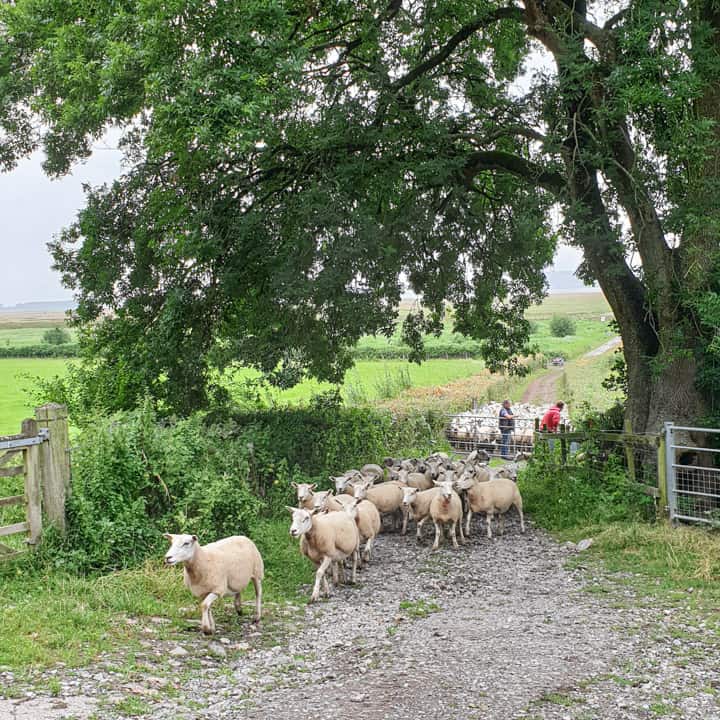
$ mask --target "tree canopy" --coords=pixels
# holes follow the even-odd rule
[[[190,0],[159,1],[19,0],[0,9],[0,162],[6,170],[38,145],[45,148],[47,173],[61,175],[113,124],[123,128],[128,171],[113,185],[89,190],[86,208],[51,246],[66,283],[77,292],[86,345],[109,383],[122,383],[124,402],[148,391],[181,412],[204,404],[213,370],[238,361],[258,367],[280,383],[291,383],[305,373],[337,381],[352,361],[351,348],[363,334],[392,331],[404,281],[423,298],[424,313],[410,315],[404,336],[421,355],[421,333],[440,328],[446,302],[451,302],[457,329],[482,341],[490,367],[512,366],[526,347],[529,327],[522,313],[545,292],[544,270],[560,237],[584,249],[583,278],[599,282],[614,311],[623,337],[630,397],[629,414],[637,430],[657,424],[664,414],[686,418],[706,411],[720,384],[717,326],[720,319],[720,9],[716,0],[636,0],[608,4],[569,0],[480,1],[456,0],[302,2],[298,0],[250,0],[241,5]]]

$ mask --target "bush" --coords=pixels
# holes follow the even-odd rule
[[[576,325],[574,320],[568,316],[554,315],[550,322],[550,328],[551,334],[555,337],[563,337],[575,334],[576,329]]]
[[[65,358],[76,357],[79,353],[78,345],[74,343],[58,345],[48,345],[0,346],[0,358]]]
[[[65,328],[59,327],[55,327],[45,331],[42,338],[44,343],[52,345],[61,345],[71,343],[71,335]]]
[[[647,519],[653,514],[653,500],[644,493],[640,485],[631,482],[617,457],[611,456],[605,460],[601,468],[579,462],[564,465],[557,462],[553,454],[536,453],[526,469],[519,474],[518,484],[522,495],[525,510],[532,514],[536,523],[549,530],[564,530],[587,525],[628,520],[633,521]]]
[[[73,490],[67,502],[67,533],[64,538],[48,532],[38,557],[60,567],[82,572],[105,571],[135,566],[151,555],[161,556],[166,551],[162,532],[193,532],[205,543],[231,534],[246,534],[254,538],[260,526],[279,517],[285,522],[284,505],[294,502],[293,482],[314,482],[330,488],[329,475],[372,461],[380,461],[385,453],[427,453],[434,448],[445,418],[430,413],[393,417],[389,412],[343,407],[337,392],[317,396],[308,408],[199,414],[175,422],[160,422],[149,403],[137,410],[87,421],[80,432],[73,455]]]

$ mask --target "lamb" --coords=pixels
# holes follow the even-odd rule
[[[491,522],[495,513],[500,514],[501,534],[504,534],[504,515],[511,506],[516,507],[520,516],[521,532],[525,532],[522,498],[515,482],[507,478],[501,477],[494,477],[488,481],[482,482],[467,478],[461,478],[459,485],[467,489],[468,510],[466,520],[465,535],[469,536],[472,516],[473,512],[485,512],[487,524],[487,537],[492,538]]]
[[[198,541],[197,536],[185,534],[164,534],[171,544],[164,558],[166,565],[184,564],[184,583],[195,597],[201,598],[201,631],[207,635],[215,633],[215,624],[211,609],[212,603],[218,598],[230,595],[234,596],[234,606],[238,614],[242,615],[242,593],[251,580],[255,590],[255,623],[260,622],[262,611],[262,581],[264,577],[264,565],[262,557],[253,542],[245,536],[231,536],[203,546]]]
[[[292,536],[301,538],[300,549],[317,567],[315,583],[309,602],[314,602],[319,598],[321,582],[323,583],[325,594],[330,595],[326,575],[327,568],[334,562],[342,563],[345,558],[352,556],[353,560],[352,575],[352,583],[356,582],[359,541],[359,534],[356,524],[349,514],[342,512],[335,512],[324,514],[315,514],[303,508],[286,507],[293,517],[290,532]]]
[[[313,492],[317,484],[299,483],[291,482],[292,486],[296,489],[298,502],[300,506],[310,510],[313,506]]]
[[[389,481],[371,486],[372,480],[366,479],[361,482],[355,482],[354,487],[354,496],[361,500],[366,499],[373,503],[381,514],[397,513],[402,507],[403,492],[400,483],[393,481]]]
[[[451,478],[437,483],[439,490],[430,502],[430,512],[435,528],[435,540],[431,550],[438,550],[441,532],[441,525],[449,524],[454,548],[459,548],[456,530],[459,524],[461,542],[465,542],[462,527],[462,504],[459,497],[453,488],[454,482]]]

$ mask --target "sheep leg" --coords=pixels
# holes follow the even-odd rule
[[[458,524],[458,530],[460,542],[465,545],[466,539],[463,533],[462,522],[462,517],[461,517],[457,524]]]
[[[487,536],[488,538],[492,538],[492,532],[491,525],[493,517],[492,513],[487,511],[486,515],[487,529]]]
[[[515,504],[516,509],[517,508],[520,517],[521,529],[522,534],[525,532],[525,528],[523,511],[522,500],[518,499]]]
[[[320,591],[320,584],[323,579],[328,568],[332,562],[332,558],[328,556],[325,556],[316,572],[316,577],[314,586],[310,601],[311,603],[318,600]]]
[[[204,634],[209,635],[213,634],[215,631],[215,625],[213,616],[211,610],[211,605],[220,595],[211,592],[206,595],[201,604],[202,615],[201,620],[201,629]]]
[[[409,513],[407,509],[405,507],[403,510],[403,522],[401,534],[404,536],[406,535]]]
[[[242,592],[238,592],[234,597],[233,603],[238,616],[242,616]]]
[[[351,584],[356,584],[357,578],[357,569],[359,557],[359,548],[356,548],[352,556],[353,561],[352,566]]]
[[[258,578],[253,578],[252,580],[255,590],[255,613],[254,622],[258,624],[261,620],[262,614],[262,579]]]
[[[374,541],[373,536],[366,541],[365,547],[363,551],[365,562],[369,564],[371,557],[372,549]]]
[[[426,516],[426,517],[419,521],[416,526],[416,537],[418,541],[420,541],[422,536],[421,533],[424,522],[425,523],[429,516]]]
[[[500,513],[499,518],[499,531],[500,535],[504,535],[505,523],[505,515],[504,513]]]
[[[342,561],[337,562],[338,574],[338,582],[343,585],[346,584],[346,576],[345,571],[344,560],[340,560]]]
[[[458,549],[459,548],[459,544],[458,546],[456,531],[457,521],[453,521],[450,528],[451,537],[454,549]]]
[[[435,528],[435,538],[434,543],[431,550],[437,550],[439,547],[440,536],[441,532],[440,525],[434,520],[433,520]]]
[[[323,591],[325,596],[328,597],[330,596],[330,586],[328,582],[327,575],[327,574],[323,576]]]
[[[470,530],[472,515],[472,511],[469,507],[468,509],[466,523],[465,531],[465,535],[468,539],[470,535]]]

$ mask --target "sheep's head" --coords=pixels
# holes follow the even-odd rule
[[[296,488],[298,501],[302,503],[306,500],[312,497],[316,484],[300,483],[291,483]]]
[[[332,491],[322,491],[314,494],[313,499],[313,510],[318,511],[322,511],[326,509],[329,501],[329,498],[332,497]]]
[[[330,477],[331,482],[334,484],[336,492],[339,494],[344,493],[348,487],[351,483],[351,478],[346,475],[340,476]]]
[[[441,467],[441,463],[437,460],[432,460],[427,462],[427,469],[430,473],[430,477],[434,480],[437,479],[440,472]]]
[[[192,559],[198,544],[198,539],[196,535],[182,534],[169,534],[167,533],[163,535],[171,544],[169,549],[165,555],[164,562],[168,565],[174,565]]]
[[[368,488],[371,486],[372,482],[368,480],[365,480],[361,482],[356,482],[353,486],[353,496],[359,500],[365,499],[367,495]]]
[[[448,502],[453,494],[453,487],[454,481],[451,479],[446,479],[442,481],[434,481],[435,485],[439,488],[439,494],[444,502]]]
[[[404,506],[408,506],[412,505],[419,489],[412,487],[405,486],[402,488],[403,492],[403,498],[402,502]]]
[[[312,515],[315,513],[302,508],[295,508],[287,506],[285,507],[292,515],[292,521],[290,531],[291,536],[296,538],[310,531],[312,527]]]
[[[358,506],[361,500],[356,498],[351,501],[343,504],[343,509],[354,521],[357,517],[358,513]]]
[[[466,490],[470,488],[475,482],[474,473],[467,471],[455,481],[455,487],[459,490]]]

